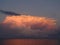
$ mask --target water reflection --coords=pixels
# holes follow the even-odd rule
[[[58,45],[58,40],[54,39],[4,39],[3,41],[1,40],[3,42],[0,42],[1,44],[0,45]]]

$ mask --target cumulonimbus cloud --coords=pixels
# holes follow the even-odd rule
[[[31,16],[27,15],[29,16],[23,15],[19,16],[7,16],[1,24],[0,22],[0,37],[15,37],[26,38],[24,37],[29,38],[35,38],[48,37],[54,37],[55,38],[57,36],[54,34],[57,34],[56,22],[57,21],[51,18],[41,17],[35,16]],[[54,35],[55,35],[56,36],[54,36]]]

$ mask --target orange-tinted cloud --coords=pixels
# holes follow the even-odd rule
[[[25,36],[29,37],[31,36],[32,37],[48,37],[48,34],[55,34],[56,32],[56,20],[52,19],[53,18],[40,17],[36,16],[32,16],[28,15],[29,16],[23,15],[19,16],[7,16],[1,24],[0,26],[1,30],[4,30],[2,32],[6,33],[8,35],[18,35],[16,36],[21,35],[23,35],[23,37],[27,37]],[[1,29],[1,27],[2,27],[2,28]]]

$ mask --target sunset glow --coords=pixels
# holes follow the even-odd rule
[[[36,29],[45,28],[45,30],[50,30],[56,28],[56,20],[52,19],[53,18],[40,17],[36,16],[32,16],[28,15],[29,16],[25,15],[20,15],[22,16],[7,16],[3,22],[1,23],[6,24],[10,24],[9,27],[12,28],[18,27],[21,28],[26,28],[31,29],[38,28]]]

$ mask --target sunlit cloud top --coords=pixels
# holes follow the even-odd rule
[[[32,36],[33,37],[33,36],[35,37],[36,35],[37,37],[47,36],[48,37],[48,34],[53,34],[56,33],[56,20],[52,18],[47,18],[47,17],[30,16],[30,15],[20,15],[20,16],[8,16],[4,20],[0,25],[2,26],[0,26],[1,30],[3,30],[2,33],[4,32],[4,35],[6,33],[6,36],[8,34],[9,36],[11,33],[12,35],[14,34],[14,35],[17,35],[18,34],[18,35],[24,35],[24,36],[27,36],[27,37]],[[5,31],[5,32],[4,31]]]

